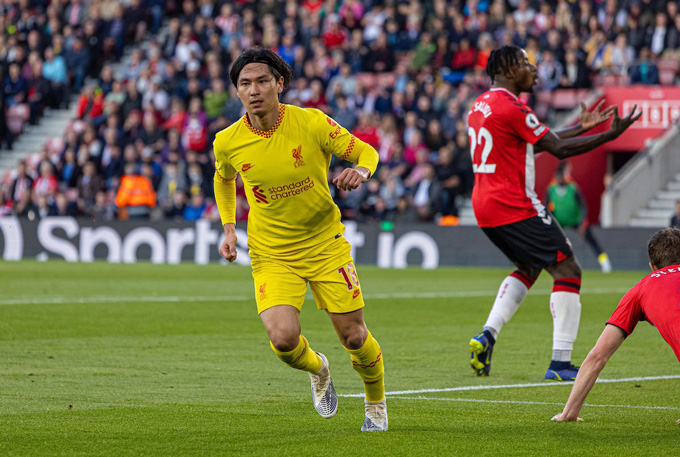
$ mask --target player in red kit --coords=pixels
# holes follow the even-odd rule
[[[529,289],[544,268],[553,276],[554,283],[550,304],[554,324],[552,361],[545,375],[547,380],[573,380],[578,370],[571,362],[571,355],[578,328],[581,308],[579,297],[581,282],[581,268],[562,229],[538,198],[534,190],[534,154],[543,151],[563,159],[584,153],[618,137],[640,116],[635,107],[627,117],[620,118],[616,107],[590,112],[583,110],[580,124],[556,133],[540,122],[529,106],[517,98],[521,92],[532,92],[537,80],[537,69],[529,62],[525,50],[514,46],[505,46],[491,52],[486,69],[492,80],[492,88],[476,99],[469,113],[468,128],[475,181],[472,197],[473,208],[479,225],[487,236],[518,268],[503,281],[482,332],[470,339],[471,365],[477,376],[489,375],[492,351],[499,332],[519,308]],[[612,117],[610,129],[603,133],[582,137],[576,137],[597,125]]]
[[[621,345],[626,337],[632,333],[639,321],[645,320],[656,327],[663,338],[672,348],[676,356],[680,360],[680,282],[680,229],[673,227],[664,229],[655,234],[648,243],[649,264],[652,272],[629,290],[621,300],[606,325],[596,344],[583,362],[563,412],[552,418],[557,421],[581,421],[578,415],[587,395],[592,388],[599,374],[609,359]]]

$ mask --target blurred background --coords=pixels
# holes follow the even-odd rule
[[[379,151],[380,165],[373,179],[352,193],[329,187],[345,221],[355,221],[359,230],[386,230],[413,225],[476,227],[469,197],[473,183],[466,120],[471,102],[491,84],[484,68],[491,50],[510,43],[525,48],[531,62],[538,67],[539,83],[534,95],[523,94],[541,119],[556,131],[578,121],[581,101],[591,108],[600,101],[618,105],[623,116],[637,103],[644,117],[622,137],[588,154],[569,160],[567,178],[581,189],[585,226],[611,228],[613,233],[641,233],[672,224],[680,213],[680,165],[677,121],[680,114],[680,89],[676,88],[680,53],[680,15],[675,1],[639,0],[574,1],[484,0],[385,1],[359,0],[318,1],[100,0],[4,0],[0,2],[0,46],[2,93],[0,112],[0,218],[6,259],[14,226],[31,227],[52,216],[69,216],[79,226],[97,227],[132,219],[131,227],[184,227],[183,222],[207,221],[219,230],[219,218],[212,192],[213,158],[211,147],[215,134],[245,114],[227,74],[231,63],[244,49],[258,45],[277,51],[294,69],[295,79],[282,102],[320,109]],[[537,192],[545,197],[559,161],[542,153],[537,160]],[[249,207],[239,182],[237,223],[247,223]],[[135,202],[120,185],[123,175],[138,192]],[[346,164],[334,159],[328,174],[329,182]],[[104,234],[90,243],[103,243],[110,253],[112,245]],[[62,227],[68,238],[83,238]],[[445,238],[457,232],[436,232]]]

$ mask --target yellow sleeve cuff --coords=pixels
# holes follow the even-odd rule
[[[362,141],[357,139],[355,149],[358,156],[357,161],[355,162],[357,166],[363,167],[369,170],[371,174],[370,176],[372,177],[376,170],[379,160],[379,156],[377,151],[370,145]]]

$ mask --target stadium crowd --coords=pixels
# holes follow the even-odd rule
[[[204,218],[219,220],[212,194],[213,157],[211,147],[215,133],[239,119],[244,113],[228,76],[229,65],[244,49],[257,45],[273,49],[291,65],[297,78],[282,102],[320,109],[379,151],[380,165],[375,177],[358,192],[346,193],[331,186],[333,197],[347,220],[455,223],[461,198],[470,194],[473,182],[466,122],[470,102],[490,84],[484,69],[491,49],[509,43],[525,48],[532,63],[538,66],[539,88],[531,101],[539,115],[550,117],[555,89],[583,90],[602,83],[641,84],[674,83],[680,54],[680,19],[677,2],[652,0],[556,1],[504,0],[392,0],[218,1],[200,0],[17,0],[0,2],[0,55],[3,73],[2,139],[9,148],[26,123],[38,125],[44,111],[77,103],[77,115],[62,138],[54,138],[2,179],[0,213],[32,218],[53,215],[69,215],[104,220],[119,218],[193,220]],[[248,207],[242,188],[238,186],[237,221],[247,220]],[[329,183],[344,165],[334,159],[329,172]]]

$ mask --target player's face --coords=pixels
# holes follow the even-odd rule
[[[519,61],[518,65],[515,67],[514,78],[518,89],[522,92],[527,92],[532,93],[538,79],[536,67],[530,63],[526,53],[523,49],[518,55]]]
[[[239,75],[237,82],[237,93],[245,108],[249,114],[261,117],[277,107],[279,94],[283,91],[283,77],[277,79],[272,73],[268,65],[263,63],[251,63],[244,66]]]

